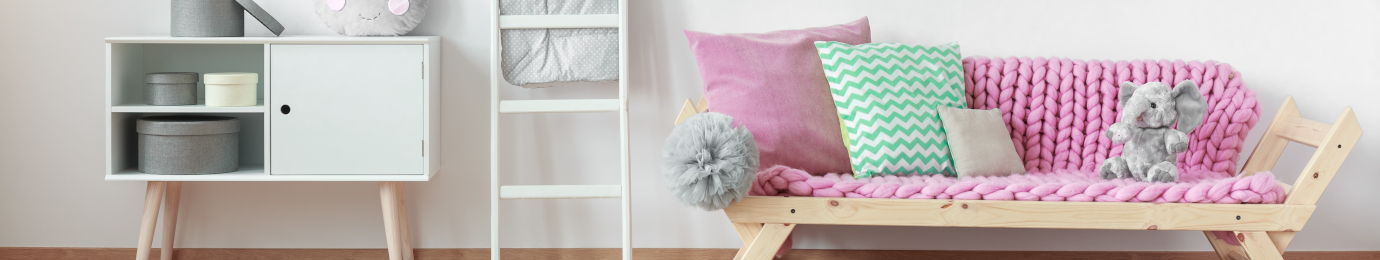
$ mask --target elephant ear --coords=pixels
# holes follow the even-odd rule
[[[1134,83],[1127,81],[1129,82],[1123,82],[1119,91],[1119,99],[1118,104],[1120,108],[1119,116],[1121,117],[1120,121],[1135,124],[1138,117],[1148,109],[1148,106],[1143,102],[1137,103],[1138,105],[1133,107],[1128,105],[1130,100],[1135,99],[1134,92],[1138,88]]]
[[[1197,85],[1192,80],[1184,80],[1173,88],[1173,94],[1175,102],[1175,108],[1177,112],[1177,130],[1188,134],[1202,124],[1206,113],[1206,102]]]
[[[1121,82],[1118,98],[1119,98],[1118,105],[1124,109],[1127,103],[1132,97],[1137,87],[1135,84],[1129,81]]]

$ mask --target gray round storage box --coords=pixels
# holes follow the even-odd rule
[[[138,134],[138,167],[140,172],[155,174],[206,174],[232,172],[238,170],[239,130],[240,124],[238,118],[211,116],[152,116],[139,118],[136,123],[136,130]]]
[[[177,37],[242,37],[244,33],[244,8],[235,0],[171,0],[171,35]]]
[[[147,85],[146,94],[146,100],[148,105],[157,105],[161,106],[168,105],[196,105],[197,82],[199,81],[199,74],[194,72],[159,72],[159,73],[147,73],[145,79]]]

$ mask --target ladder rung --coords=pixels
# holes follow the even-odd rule
[[[499,17],[500,29],[535,29],[558,28],[618,28],[620,23],[620,18],[618,14],[600,14],[596,15],[504,15]]]
[[[500,113],[562,113],[585,112],[614,112],[620,109],[619,99],[564,99],[560,100],[506,100],[500,101]]]
[[[500,186],[500,199],[570,199],[593,198],[621,198],[621,185],[510,185],[510,186]]]

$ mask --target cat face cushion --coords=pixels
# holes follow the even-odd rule
[[[316,12],[324,23],[341,35],[352,36],[397,36],[406,34],[416,27],[424,17],[428,0],[315,0]]]

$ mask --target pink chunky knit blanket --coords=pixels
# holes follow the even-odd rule
[[[976,109],[1000,109],[1011,133],[1011,137],[1028,170],[1034,172],[1049,172],[1055,170],[1095,171],[1105,159],[1121,155],[1121,145],[1114,144],[1102,132],[1117,121],[1119,82],[1131,81],[1138,85],[1153,81],[1174,85],[1183,80],[1191,80],[1197,83],[1208,104],[1205,122],[1191,133],[1188,151],[1179,155],[1178,162],[1181,172],[1217,174],[1222,177],[1235,175],[1237,159],[1246,136],[1259,119],[1260,111],[1254,92],[1242,83],[1242,74],[1225,63],[1189,61],[1145,60],[1119,61],[1087,61],[1062,58],[1002,58],[970,57],[963,60],[969,107]]]
[[[758,173],[749,195],[886,198],[1152,202],[1209,203],[1282,203],[1283,190],[1268,172],[1245,177],[1235,177],[1237,162],[1245,138],[1261,116],[1254,93],[1242,83],[1241,73],[1224,63],[1191,61],[1145,60],[1120,61],[1078,60],[1062,58],[1000,58],[970,57],[963,60],[968,105],[975,109],[999,109],[1009,129],[1013,143],[1030,174],[996,177],[957,178],[931,175],[913,176],[890,176],[856,179],[850,174],[827,173],[820,176],[782,166],[773,167]],[[1121,154],[1121,145],[1113,144],[1102,132],[1117,120],[1119,82],[1130,81],[1138,84],[1153,81],[1174,85],[1184,79],[1197,83],[1209,106],[1204,124],[1190,134],[1189,151],[1179,154],[1180,183],[1147,183],[1128,180],[1102,180],[1095,173],[1104,159]]]
[[[1094,173],[1065,170],[998,177],[972,177],[963,179],[938,175],[886,176],[856,179],[850,174],[829,173],[823,176],[814,176],[799,170],[779,165],[758,173],[749,194],[757,196],[803,196],[826,197],[936,199],[987,200],[1110,202],[1227,203],[1255,203],[1278,204],[1284,200],[1284,189],[1276,183],[1273,173],[1265,172],[1245,177],[1181,179],[1180,183],[1158,183],[1140,182],[1129,179],[1103,180]],[[1194,174],[1193,176],[1212,176],[1208,174]]]

